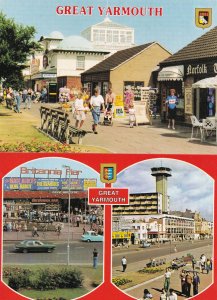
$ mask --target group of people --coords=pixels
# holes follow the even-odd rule
[[[10,108],[9,105],[11,106],[12,104],[15,113],[21,113],[21,106],[23,103],[23,109],[31,109],[32,102],[47,102],[47,88],[45,87],[44,86],[40,92],[33,91],[33,89],[31,88],[27,88],[19,89],[17,90],[10,87],[4,89],[0,91],[0,97],[2,102],[5,101],[8,108]]]

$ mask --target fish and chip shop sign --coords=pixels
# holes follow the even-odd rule
[[[70,187],[70,191],[86,190],[90,187],[96,187],[97,185],[97,179],[91,178],[93,179],[85,179],[69,178],[71,179],[65,178],[30,178],[24,177],[26,178],[16,177],[5,177],[4,180],[4,190],[7,191],[20,190],[24,191],[28,190],[41,191],[49,190],[56,191],[68,191]],[[70,182],[70,186],[69,188],[69,184]]]

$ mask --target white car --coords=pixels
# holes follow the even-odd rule
[[[98,234],[94,231],[89,231],[85,232],[81,237],[82,242],[83,241],[90,242],[103,242],[104,238],[103,236]]]

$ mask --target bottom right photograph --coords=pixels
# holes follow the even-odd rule
[[[178,300],[193,297],[207,289],[213,282],[213,236],[214,214],[214,179],[208,174],[196,166],[181,160],[164,158],[156,158],[142,161],[127,168],[117,175],[117,180],[113,187],[129,188],[129,205],[114,205],[112,213],[112,282],[124,293],[136,299]]]

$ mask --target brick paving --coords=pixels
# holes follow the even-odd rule
[[[190,141],[191,131],[191,127],[177,125],[175,130],[167,129],[167,123],[162,123],[159,118],[153,120],[153,125],[139,125],[138,127],[130,128],[129,129],[128,118],[114,119],[114,123],[113,126],[98,125],[98,135],[91,133],[92,119],[91,113],[88,113],[83,128],[89,132],[83,139],[83,145],[99,147],[104,148],[113,153],[135,153],[180,154],[217,154],[217,147],[214,141],[215,139],[213,136],[212,144],[205,143],[201,143],[199,138]],[[32,104],[32,109],[25,111],[23,109],[23,118],[26,114],[30,114],[38,120],[38,126],[40,126],[40,116],[39,111],[40,103]],[[58,107],[58,104],[46,104],[49,106]],[[72,117],[70,112],[71,123],[74,124],[75,122]],[[103,115],[101,115],[101,122],[103,119]]]

